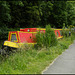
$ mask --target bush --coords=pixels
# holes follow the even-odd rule
[[[8,36],[9,31],[15,31],[19,30],[18,28],[17,30],[12,28],[8,28],[5,26],[4,28],[4,26],[0,28],[0,40],[5,40],[9,37]]]
[[[8,28],[6,27],[1,27],[0,30],[0,38],[1,40],[9,38],[8,37]]]
[[[44,39],[46,47],[54,46],[57,45],[57,39],[55,35],[54,30],[51,29],[50,25],[47,25],[46,28],[45,37],[45,41]]]
[[[49,24],[48,26],[47,24],[45,33],[41,33],[40,31],[36,34],[36,38],[37,46],[41,47],[46,46],[46,48],[56,45],[57,45],[57,40],[54,32],[51,28]]]
[[[67,25],[68,29],[65,29],[65,24],[63,24],[62,33],[64,37],[69,37],[69,27]]]

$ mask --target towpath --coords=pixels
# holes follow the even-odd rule
[[[68,48],[70,49],[66,49],[65,52],[64,52],[55,59],[53,63],[42,72],[42,74],[75,74],[75,40],[74,43]]]

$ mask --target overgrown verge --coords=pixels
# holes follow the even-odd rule
[[[40,48],[40,51],[38,47],[38,50],[34,48],[30,47],[32,46],[27,46],[27,45],[23,48],[18,49],[16,53],[12,53],[11,55],[4,58],[5,57],[0,57],[4,59],[0,59],[0,74],[40,74],[45,68],[47,66],[51,63],[52,63],[53,60],[64,51],[68,48],[71,43],[72,45],[74,38],[75,40],[74,36],[75,38],[75,33],[72,33],[72,35],[66,38],[65,36],[64,38],[59,40],[57,44],[58,45],[55,45],[48,47],[48,44],[46,48],[45,44],[44,46]]]

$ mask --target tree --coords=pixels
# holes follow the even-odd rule
[[[67,1],[67,10],[68,14],[67,17],[68,21],[68,25],[74,25],[75,27],[75,1]]]
[[[9,23],[11,19],[10,12],[10,7],[9,9],[10,5],[5,1],[0,1],[0,27],[7,26],[8,26],[8,21]]]
[[[53,10],[49,20],[50,20],[50,22],[53,26],[51,27],[55,27],[54,26],[58,28],[61,28],[63,24],[63,23],[67,24],[67,19],[66,14],[67,16],[66,5],[66,1],[54,1],[53,4]]]
[[[50,23],[49,18],[51,17],[49,17],[51,14],[52,9],[53,5],[50,1],[46,2],[48,1],[42,1],[40,5],[41,11],[42,9],[41,21],[41,26],[42,24],[44,28],[47,24],[49,24]]]
[[[8,2],[10,6],[11,11],[10,16],[11,14],[11,20],[9,24],[9,27],[15,28],[16,27],[20,27],[19,23],[20,25],[21,15],[21,10],[24,5],[22,1],[8,1]]]

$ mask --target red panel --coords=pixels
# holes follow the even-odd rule
[[[24,31],[26,29],[20,29],[20,31]]]
[[[37,30],[37,28],[29,28],[30,31],[28,32],[36,32]]]
[[[29,32],[36,32],[37,30],[37,28],[26,28],[24,29],[20,29],[20,31]]]
[[[10,40],[10,38],[11,32],[9,32],[8,39],[9,42]]]
[[[21,43],[35,43],[35,41],[33,39],[33,34],[31,33],[19,32],[20,40]],[[36,34],[35,32],[34,34]],[[35,37],[35,36],[34,35],[34,37]]]
[[[26,28],[24,29],[20,29],[20,31],[27,32],[35,32],[40,31],[36,29],[38,28]],[[42,31],[45,32],[45,30],[40,30],[42,33]]]
[[[60,31],[58,30],[54,30],[56,37],[57,35],[57,31],[58,33],[58,37],[62,36],[60,35]]]

